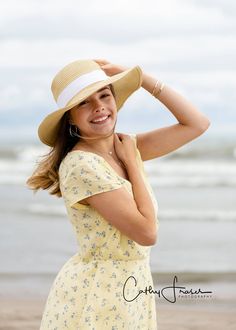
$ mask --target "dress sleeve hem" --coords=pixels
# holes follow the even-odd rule
[[[75,197],[69,204],[70,207],[75,209],[86,208],[90,207],[90,205],[85,205],[78,202],[88,197],[101,193],[110,191],[115,190],[122,187],[124,184],[124,182],[118,182],[114,183],[113,181],[113,183],[105,185],[103,185],[99,191],[93,192],[89,190],[87,190],[86,195],[79,197],[80,196],[75,196]]]

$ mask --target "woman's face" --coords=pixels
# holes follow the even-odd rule
[[[72,123],[78,127],[80,132],[80,136],[90,136],[94,134],[98,135],[99,134],[103,135],[109,133],[113,129],[116,122],[117,110],[116,103],[113,95],[111,91],[109,86],[106,86],[101,89],[83,101],[78,105],[70,110],[70,115]],[[96,122],[93,121],[99,118],[106,117],[104,120]]]

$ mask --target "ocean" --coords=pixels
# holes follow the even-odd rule
[[[209,274],[234,276],[236,272],[236,264],[235,260],[236,242],[235,238],[236,230],[236,142],[235,138],[222,139],[222,137],[212,139],[203,137],[165,156],[144,163],[144,167],[154,191],[159,207],[159,227],[157,243],[152,247],[150,264],[152,272],[155,279],[166,274],[191,274],[192,278],[199,279],[202,274]],[[47,191],[40,191],[35,194],[27,188],[25,182],[28,176],[32,173],[37,157],[49,150],[40,143],[25,141],[12,141],[8,143],[0,142],[0,212],[1,216],[0,245],[0,292],[13,292],[24,289],[26,293],[38,292],[46,294],[54,277],[63,265],[78,249],[73,229],[67,217],[63,199],[49,195]]]

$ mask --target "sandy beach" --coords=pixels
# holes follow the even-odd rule
[[[157,306],[158,324],[158,330],[196,330],[200,329],[209,330],[222,330],[224,329],[231,330],[235,329],[236,323],[236,319],[235,312],[222,307],[214,308],[197,307],[182,305],[170,305],[160,304]],[[10,299],[5,299],[0,301],[0,330],[14,330],[18,329],[31,330],[39,330],[40,321],[44,306],[44,299],[33,299],[14,298]]]

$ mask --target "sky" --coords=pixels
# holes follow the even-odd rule
[[[223,132],[227,134],[231,131],[236,131],[236,94],[234,90],[236,86],[236,38],[236,2],[228,0],[216,1],[198,0],[167,0],[163,1],[151,0],[121,0],[114,2],[106,0],[67,1],[55,0],[10,0],[1,2],[0,23],[0,34],[1,38],[0,49],[0,129],[4,135],[12,126],[37,139],[37,127],[46,114],[58,109],[50,91],[52,78],[63,66],[78,59],[95,58],[104,58],[111,62],[131,67],[138,65],[146,72],[174,88],[200,109],[211,120],[211,128],[208,132]],[[143,89],[139,89],[126,103],[120,112],[118,127],[132,131],[144,131],[177,122],[170,111]]]

